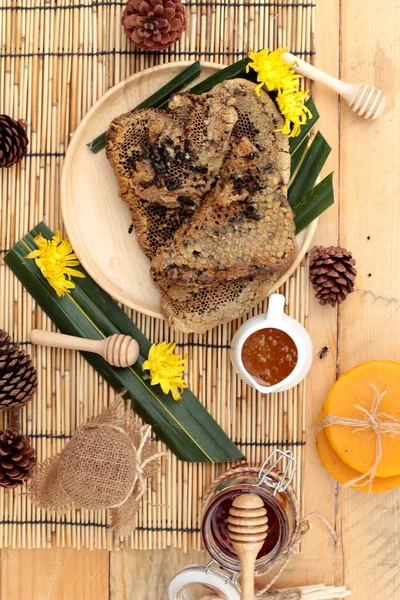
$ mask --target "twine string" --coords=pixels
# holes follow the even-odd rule
[[[164,452],[153,453],[146,459],[142,461],[142,453],[151,435],[151,426],[147,425],[143,425],[139,430],[140,442],[137,449],[129,435],[126,428],[112,423],[104,423],[100,426],[105,426],[113,429],[123,434],[130,440],[136,459],[136,471],[134,480],[129,491],[124,499],[119,503],[109,507],[112,509],[119,508],[127,502],[135,490],[137,483],[138,485],[138,490],[133,500],[137,502],[146,494],[146,483],[147,477],[145,473],[145,469],[148,464],[166,455]],[[116,397],[115,402],[123,398],[126,391],[124,388]],[[125,411],[127,411],[130,417],[130,409],[125,407]]]
[[[136,501],[140,500],[146,491],[146,483],[147,477],[144,476],[145,467],[151,462],[165,455],[163,452],[155,453],[148,457],[146,460],[142,461],[142,453],[151,434],[151,427],[147,425],[141,428],[140,431],[141,440],[138,448],[137,449],[131,439],[130,441],[137,460],[136,468],[136,472],[130,489],[123,500],[118,503],[111,506],[108,508],[118,508],[125,504],[133,493],[138,484],[138,491],[134,499]],[[130,439],[129,435],[125,429],[114,424],[108,423],[102,423],[99,427],[108,427],[120,432]]]
[[[396,419],[394,416],[384,412],[378,412],[379,407],[382,400],[386,394],[388,390],[379,391],[375,385],[371,384],[374,394],[373,402],[370,411],[359,405],[355,405],[355,408],[365,415],[365,419],[356,419],[344,417],[330,416],[324,417],[318,425],[316,432],[317,433],[326,427],[333,425],[341,425],[347,427],[354,427],[353,432],[364,431],[370,428],[375,434],[376,445],[375,454],[375,460],[372,466],[367,472],[356,477],[346,483],[344,487],[361,486],[367,484],[371,487],[383,454],[382,445],[382,435],[388,433],[393,435],[400,434],[400,420]]]

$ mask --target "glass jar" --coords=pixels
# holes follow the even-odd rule
[[[206,494],[202,512],[202,533],[204,545],[214,561],[223,568],[235,573],[240,572],[240,562],[230,540],[227,525],[227,520],[232,502],[238,496],[244,493],[254,493],[261,497],[267,510],[268,522],[268,531],[266,539],[255,564],[255,574],[261,574],[291,547],[293,538],[299,525],[299,513],[297,500],[293,490],[290,485],[295,472],[296,462],[291,451],[283,452],[279,450],[275,450],[260,468],[248,466],[240,466],[227,472],[214,482]],[[283,472],[279,468],[283,466]]]
[[[178,573],[171,583],[169,590],[169,600],[240,600],[240,587],[238,583],[240,568],[240,562],[230,542],[226,522],[230,507],[234,498],[244,493],[253,492],[261,497],[267,510],[268,520],[268,532],[266,541],[256,561],[255,574],[260,575],[266,572],[275,562],[284,557],[291,546],[299,528],[299,510],[297,500],[291,485],[296,467],[296,462],[291,451],[274,450],[261,467],[242,466],[229,470],[214,482],[204,496],[202,512],[202,534],[204,544],[212,559],[207,566],[195,565],[187,567]]]

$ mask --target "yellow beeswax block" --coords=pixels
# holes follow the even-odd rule
[[[382,397],[377,408],[377,417],[383,421],[389,422],[400,421],[400,363],[392,361],[370,361],[357,366],[340,377],[332,388],[328,395],[324,408],[325,415],[366,421],[367,417],[358,406],[371,413],[376,395],[386,392]],[[334,424],[325,428],[326,435],[332,448],[341,460],[350,467],[360,473],[367,473],[374,464],[377,456],[376,434],[371,427],[364,428]],[[400,432],[391,433],[387,432],[380,433],[383,454],[376,471],[376,477],[392,477],[400,474]]]
[[[345,484],[354,479],[360,476],[359,472],[353,469],[344,463],[335,452],[330,445],[328,437],[324,429],[317,433],[316,439],[317,449],[321,462],[329,474],[340,483]],[[375,477],[372,481],[371,487],[368,482],[362,485],[352,485],[350,487],[358,491],[367,492],[383,492],[391,490],[400,486],[400,475],[389,477]]]

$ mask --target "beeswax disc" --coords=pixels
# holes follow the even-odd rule
[[[366,416],[357,406],[371,412],[376,394],[381,394],[386,391],[379,404],[377,414],[385,413],[388,417],[382,416],[382,421],[390,421],[390,417],[400,421],[400,363],[392,361],[371,361],[359,365],[346,373],[339,378],[329,393],[324,408],[325,415],[361,420],[365,420]],[[355,426],[335,425],[325,427],[326,434],[333,449],[343,462],[360,473],[367,473],[376,461],[376,435],[372,428],[360,429]],[[376,477],[391,477],[400,474],[400,433],[381,433],[382,449],[382,457],[376,471]]]
[[[353,469],[344,463],[334,451],[331,446],[327,435],[324,429],[319,431],[316,437],[317,450],[321,461],[323,465],[329,474],[340,483],[345,484],[359,476],[359,472]],[[353,489],[364,492],[385,492],[400,487],[400,475],[390,477],[374,477],[371,487],[368,484],[349,486]]]

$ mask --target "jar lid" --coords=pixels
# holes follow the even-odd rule
[[[169,588],[169,600],[215,600],[240,600],[240,589],[236,581],[237,576],[213,565],[213,561],[206,566],[202,565],[190,565],[179,572],[171,582]]]

